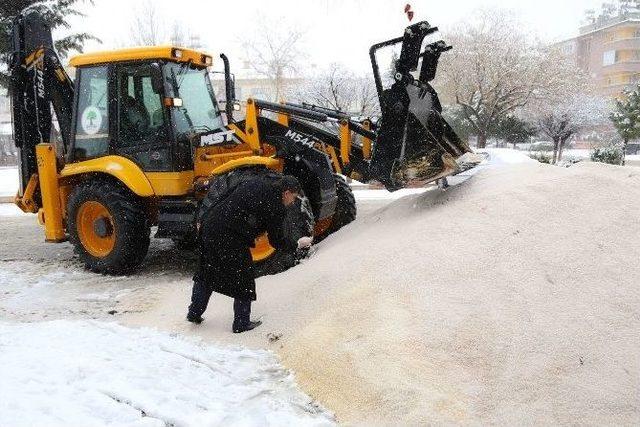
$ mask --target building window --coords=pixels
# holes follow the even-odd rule
[[[617,59],[617,52],[615,51],[605,51],[603,55],[603,66],[606,66],[615,64]]]
[[[636,29],[634,33],[634,38],[640,38],[640,29]]]

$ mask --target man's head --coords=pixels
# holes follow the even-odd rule
[[[299,182],[294,176],[286,175],[282,177],[280,184],[282,193],[282,201],[285,206],[289,206],[293,204],[301,191],[301,187]]]

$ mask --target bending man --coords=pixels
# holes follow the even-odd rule
[[[271,174],[259,174],[239,184],[217,204],[205,212],[199,223],[199,240],[200,256],[197,270],[195,274],[191,303],[187,317],[188,321],[198,324],[204,321],[202,317],[213,291],[234,298],[234,312],[233,333],[239,333],[253,329],[262,323],[250,321],[251,302],[256,300],[256,294],[253,263],[250,250],[258,236],[267,231],[270,244],[276,248],[290,251],[311,246],[312,237],[302,237],[297,244],[286,239],[283,234],[283,224],[286,214],[286,208],[294,203],[300,192],[300,185],[296,178],[291,176],[275,176]]]

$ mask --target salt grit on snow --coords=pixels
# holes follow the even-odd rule
[[[437,189],[401,198],[368,215],[322,242],[312,258],[283,274],[259,279],[254,317],[261,317],[265,325],[238,338],[228,333],[231,303],[224,297],[214,296],[204,324],[196,328],[184,325],[184,305],[176,307],[176,301],[188,301],[189,285],[170,291],[155,312],[133,322],[157,324],[186,333],[276,350],[304,390],[336,413],[338,421],[346,423],[544,425],[553,424],[640,425],[640,169],[588,163],[565,168],[528,162],[485,168],[469,180],[444,192]]]
[[[91,321],[54,321],[42,323],[0,323],[0,425],[5,426],[170,426],[253,425],[297,425],[320,426],[333,425],[332,416],[315,404],[296,387],[292,377],[269,351],[249,350],[238,347],[214,347],[146,329],[130,329],[116,324]]]

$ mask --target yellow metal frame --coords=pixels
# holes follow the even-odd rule
[[[228,161],[222,165],[212,170],[212,175],[218,175],[223,174],[237,168],[250,165],[261,165],[274,170],[279,170],[281,163],[279,160],[273,158],[258,156],[249,156],[245,157],[242,157],[238,159]]]
[[[35,51],[25,58],[25,65],[29,68],[31,64],[37,60],[41,59],[44,53],[44,48],[41,47]]]
[[[164,59],[179,62],[190,62],[197,66],[204,67],[211,66],[213,61],[211,56],[195,50],[174,46],[154,46],[150,47],[139,47],[107,51],[94,52],[75,56],[68,62],[71,66],[76,67],[106,63],[141,60]],[[176,55],[176,51],[180,51],[180,56]]]
[[[282,125],[288,127],[289,125],[289,115],[285,113],[279,112],[277,114],[277,122]]]
[[[156,196],[179,196],[187,194],[193,189],[194,175],[194,171],[183,171],[181,172],[146,172],[145,174]]]
[[[59,185],[56,164],[56,154],[53,144],[38,144],[36,147],[36,157],[37,161],[39,182],[41,191],[42,207],[38,213],[40,220],[44,222],[45,234],[45,240],[48,242],[60,242],[66,240],[63,222],[63,210],[60,198]]]
[[[260,154],[261,148],[257,119],[259,114],[258,108],[257,108],[253,99],[249,98],[247,101],[245,123],[246,141],[255,154]]]
[[[330,158],[334,168],[337,173],[342,174],[342,169],[334,147],[326,144],[323,144],[323,151],[327,154],[328,154]]]
[[[38,186],[39,185],[38,174],[33,174],[30,178],[28,183],[24,191],[23,195],[16,195],[14,202],[23,212],[28,213],[38,213],[38,208],[33,197]]]
[[[372,142],[371,138],[363,137],[362,144],[363,155],[364,159],[370,159],[371,157],[372,146]],[[371,130],[371,123],[369,120],[365,120],[362,124],[364,128],[365,129],[369,131]]]
[[[339,127],[340,149],[340,154],[343,164],[348,164],[350,159],[351,143],[352,145],[351,136],[351,132],[349,128],[348,121],[341,119]]]
[[[121,156],[110,155],[104,157],[67,164],[60,172],[60,176],[64,178],[75,176],[88,173],[105,173],[113,176],[123,183],[133,192],[137,195],[143,197],[149,197],[155,195],[154,189],[146,175],[133,161]]]

